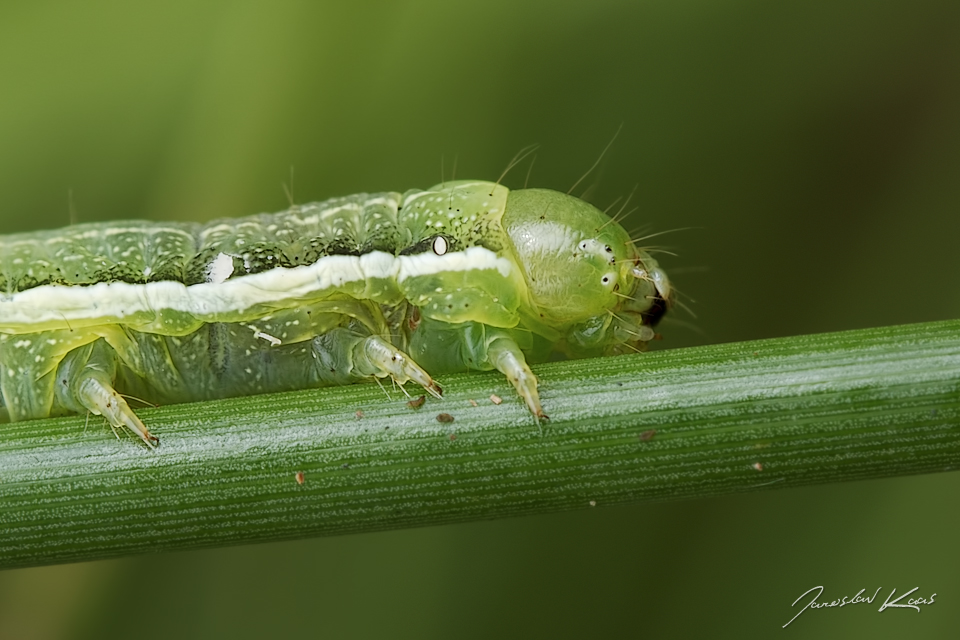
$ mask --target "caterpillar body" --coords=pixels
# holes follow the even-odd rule
[[[497,369],[506,375],[536,420],[545,417],[529,362],[547,360],[555,350],[577,358],[642,348],[654,335],[653,327],[672,303],[669,281],[654,259],[636,246],[618,222],[578,198],[543,189],[510,190],[496,183],[461,180],[418,191],[360,194],[292,207],[284,212],[200,224],[138,221],[80,224],[57,230],[0,236],[0,405],[12,421],[76,412],[103,415],[114,428],[128,428],[150,446],[158,442],[123,399],[126,394],[154,403],[174,403],[348,383],[372,377],[414,382],[436,397],[442,392],[432,376],[452,371]]]

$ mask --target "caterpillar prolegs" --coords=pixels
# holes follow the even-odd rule
[[[637,247],[619,224],[594,207],[572,196],[541,189],[510,190],[496,183],[461,180],[422,190],[355,195],[296,206],[281,212],[199,224],[137,221],[81,224],[58,230],[0,236],[0,398],[10,421],[76,412],[103,415],[114,428],[128,428],[151,447],[157,440],[123,399],[126,394],[157,403],[174,403],[348,383],[369,378],[391,378],[401,384],[412,381],[437,397],[442,392],[432,376],[455,371],[496,369],[506,375],[536,420],[546,418],[529,363],[547,360],[555,350],[575,358],[641,349],[673,299],[669,281],[654,259]]]

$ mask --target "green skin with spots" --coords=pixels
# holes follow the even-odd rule
[[[655,261],[633,244],[623,228],[586,202],[548,190],[510,190],[489,182],[457,181],[422,191],[357,195],[297,206],[283,212],[205,223],[116,222],[77,225],[60,230],[0,236],[0,400],[9,420],[88,411],[105,416],[116,427],[129,427],[149,444],[154,440],[119,395],[128,394],[154,403],[174,403],[346,383],[376,376],[416,382],[439,394],[430,376],[454,371],[499,369],[508,376],[534,415],[542,418],[536,380],[526,363],[545,360],[557,349],[575,358],[641,348],[653,335],[652,327],[669,305],[670,287]]]

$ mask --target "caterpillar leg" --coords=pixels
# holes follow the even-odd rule
[[[434,397],[441,398],[442,391],[429,374],[409,356],[378,336],[374,335],[365,335],[346,328],[337,328],[313,339],[313,348],[317,358],[321,378],[330,382],[345,384],[360,378],[375,377],[379,378],[390,377],[401,385],[412,380],[421,386]]]
[[[543,410],[539,396],[537,379],[529,367],[518,339],[530,337],[529,333],[520,332],[497,328],[475,322],[453,324],[424,318],[411,336],[410,349],[415,358],[435,371],[498,370],[506,376],[525,403],[537,422],[548,417]],[[532,341],[524,346],[532,347]]]
[[[487,356],[491,364],[508,378],[537,421],[550,418],[544,413],[539,397],[537,379],[526,362],[525,358],[518,344],[508,336],[504,335],[496,338],[487,345]]]
[[[88,411],[106,418],[113,428],[128,428],[152,448],[159,443],[159,439],[152,435],[113,386],[118,361],[118,357],[102,339],[68,353],[57,369],[55,391],[58,401],[66,408],[81,413]]]

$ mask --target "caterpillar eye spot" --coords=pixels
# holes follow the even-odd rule
[[[446,239],[442,236],[437,236],[434,240],[432,249],[436,255],[441,256],[446,254],[448,249],[448,245]]]

